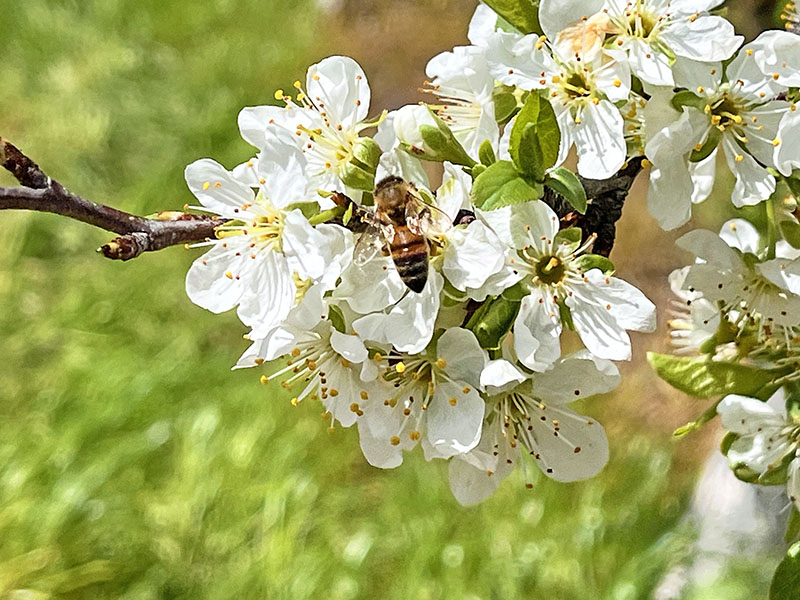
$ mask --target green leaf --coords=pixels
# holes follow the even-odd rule
[[[585,214],[587,207],[587,196],[584,188],[578,176],[570,170],[563,167],[560,167],[548,173],[545,184],[563,197],[581,214]]]
[[[794,171],[791,176],[783,178],[789,188],[790,191],[795,198],[795,199],[800,200],[800,171]]]
[[[800,249],[800,224],[789,220],[780,222],[780,227],[783,238],[794,248]]]
[[[545,177],[544,157],[539,143],[536,125],[532,123],[523,124],[519,129],[520,132],[515,141],[513,129],[512,132],[512,143],[516,142],[511,155],[514,163],[520,172],[530,177],[537,182],[543,181]]]
[[[542,149],[545,169],[549,169],[554,166],[558,158],[561,139],[561,135],[560,130],[555,112],[546,96],[543,95],[537,124],[539,143]]]
[[[541,33],[541,27],[538,20],[538,8],[539,4],[538,0],[485,0],[485,4],[491,8],[499,15],[523,34],[537,33]]]
[[[347,208],[342,218],[343,225],[346,227],[352,218],[355,205],[354,203],[349,203]]]
[[[722,132],[715,127],[712,127],[706,140],[699,150],[693,150],[693,151],[690,157],[690,162],[700,162],[709,156],[718,146],[722,138]]]
[[[703,111],[707,101],[690,90],[681,90],[674,95],[671,101],[672,106],[677,110],[682,112],[683,107],[687,106],[696,108],[701,111]]]
[[[520,307],[521,301],[508,299],[500,296],[484,303],[468,322],[466,327],[474,333],[481,346],[486,349],[498,349],[502,340],[511,329]]]
[[[516,113],[518,109],[518,102],[513,87],[503,85],[495,88],[492,94],[492,100],[494,105],[495,117],[496,121],[500,124],[507,123]]]
[[[484,140],[484,142],[480,145],[478,154],[479,156],[480,163],[487,166],[491,166],[493,164],[497,161],[495,153],[491,143],[489,140]]]
[[[698,398],[710,398],[730,394],[738,394],[767,400],[779,386],[773,382],[783,374],[779,371],[768,371],[736,363],[714,362],[704,357],[681,357],[650,352],[647,356],[649,362],[661,379],[683,392]]]
[[[569,248],[570,252],[575,251],[580,245],[582,241],[582,233],[581,228],[573,227],[572,227],[558,231],[554,238],[554,247],[560,247],[563,243]]]
[[[715,418],[717,414],[717,408],[722,399],[720,399],[708,408],[694,421],[690,422],[674,431],[672,435],[676,438],[681,438],[698,429]]]
[[[531,92],[528,96],[522,109],[518,115],[510,135],[509,150],[512,160],[520,172],[540,182],[545,180],[545,172],[554,165],[558,157],[560,140],[560,132],[555,114],[549,101],[538,94]]]
[[[792,543],[800,534],[800,513],[794,505],[792,504],[790,517],[788,521],[784,539],[786,543]]]
[[[615,266],[609,258],[600,255],[590,254],[583,254],[576,261],[577,266],[585,273],[594,268],[600,269],[605,275],[610,276],[615,272]]]
[[[339,307],[335,305],[331,304],[329,307],[329,312],[328,317],[331,323],[335,329],[341,333],[347,333],[346,322],[343,313]]]
[[[800,541],[791,546],[775,572],[771,584],[769,592],[769,600],[797,600],[800,587]]]
[[[542,191],[532,186],[523,179],[511,162],[507,161],[499,161],[487,168],[475,179],[471,194],[473,203],[478,207],[484,210],[492,210],[503,206],[517,204],[537,199],[542,196]]]

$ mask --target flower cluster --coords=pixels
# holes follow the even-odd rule
[[[601,424],[570,409],[569,403],[614,389],[620,378],[614,362],[631,359],[630,331],[653,331],[656,308],[637,288],[616,277],[610,259],[592,253],[596,232],[576,229],[548,198],[559,196],[582,214],[592,205],[583,183],[612,178],[634,158],[650,169],[649,209],[665,229],[680,226],[690,218],[692,205],[710,195],[719,146],[734,177],[733,205],[754,205],[768,199],[800,163],[798,145],[781,143],[800,129],[793,99],[800,82],[800,37],[772,30],[744,47],[730,24],[712,11],[721,1],[541,0],[538,17],[542,31],[525,34],[481,4],[469,25],[469,44],[435,56],[426,67],[431,104],[408,105],[392,112],[372,110],[367,76],[354,60],[336,55],[312,66],[290,94],[278,89],[274,97],[283,105],[244,108],[238,117],[241,134],[256,150],[254,157],[230,171],[208,158],[189,165],[185,176],[202,209],[228,219],[189,270],[186,286],[191,301],[216,313],[236,308],[250,344],[235,366],[266,369],[261,381],[279,380],[295,404],[311,398],[323,404],[332,425],[358,426],[361,449],[370,464],[388,469],[401,464],[404,452],[420,445],[427,459],[449,459],[451,489],[462,504],[481,502],[518,465],[533,463],[554,480],[569,481],[594,476],[607,462],[608,444]],[[775,252],[777,238],[763,245],[748,222],[728,224],[721,237],[707,231],[690,232],[678,243],[696,254],[699,262],[672,277],[692,312],[672,321],[685,348],[699,351],[716,335],[715,351],[747,336],[747,355],[785,368],[799,342],[800,260]],[[566,354],[561,349],[565,330],[574,331],[583,348]],[[441,164],[441,185],[432,185],[424,162]],[[563,165],[574,148],[578,176]],[[723,342],[721,330],[738,332]]]

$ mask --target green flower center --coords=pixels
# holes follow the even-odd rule
[[[547,284],[556,284],[560,282],[564,279],[566,272],[566,267],[562,260],[556,256],[545,256],[538,261],[535,265],[535,272],[541,281]]]

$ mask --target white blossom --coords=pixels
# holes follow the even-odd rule
[[[782,400],[784,394],[779,390],[771,400],[769,404],[754,398],[737,395],[727,395],[717,408],[725,428],[738,435],[728,450],[727,457],[732,468],[743,465],[760,474],[780,468],[783,463],[788,462],[787,496],[800,511],[800,458],[797,454],[800,450],[800,420],[777,410],[770,405]]]
[[[353,59],[341,56],[332,56],[308,68],[305,87],[299,81],[294,84],[297,89],[296,101],[278,89],[275,98],[285,100],[286,107],[267,106],[247,107],[240,112],[238,124],[243,138],[260,149],[269,144],[271,136],[288,133],[294,137],[295,144],[306,156],[308,177],[315,188],[346,191],[341,179],[347,179],[348,166],[358,148],[361,130],[371,125],[366,120],[370,106],[371,92],[364,72]]]
[[[471,450],[479,442],[484,413],[484,402],[480,395],[480,374],[487,361],[486,351],[481,349],[472,332],[459,328],[449,328],[426,353],[413,355],[394,352],[375,358],[386,365],[383,378],[391,384],[382,396],[372,397],[370,403],[364,407],[365,417],[359,423],[361,447],[368,461],[376,467],[392,468],[402,463],[402,451],[412,449],[420,440],[428,458],[445,458]]]
[[[498,33],[490,39],[486,55],[493,75],[503,83],[516,86],[524,90],[546,90],[557,117],[561,133],[561,147],[557,165],[564,161],[570,148],[576,146],[579,159],[578,170],[585,178],[608,179],[621,168],[626,159],[626,147],[623,117],[615,103],[627,100],[630,92],[630,75],[627,65],[598,55],[592,57],[570,54],[560,54],[558,45],[550,50],[544,41],[535,35],[522,36],[508,33]]]
[[[594,476],[607,463],[608,446],[604,428],[593,419],[574,412],[566,406],[569,402],[610,391],[619,384],[619,374],[613,363],[593,357],[585,351],[563,358],[550,371],[535,374],[532,379],[490,398],[480,443],[470,452],[453,458],[450,463],[450,486],[457,500],[463,504],[474,504],[488,497],[517,464],[524,464],[523,455],[528,453],[547,476],[559,481],[573,481]]]
[[[628,360],[631,355],[630,340],[626,330],[651,331],[655,328],[655,307],[639,290],[618,278],[606,275],[598,268],[586,267],[580,258],[588,246],[558,240],[559,222],[554,212],[543,202],[535,201],[491,211],[478,211],[480,216],[517,254],[512,259],[515,270],[523,276],[522,283],[528,293],[524,298],[514,324],[515,348],[521,363],[533,370],[541,371],[552,365],[561,354],[562,311],[568,309],[573,323],[584,344],[595,356],[613,360]]]

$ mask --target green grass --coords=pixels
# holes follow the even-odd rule
[[[331,436],[317,404],[292,407],[277,386],[261,386],[256,371],[229,371],[245,344],[236,315],[213,316],[189,303],[182,282],[195,251],[172,249],[124,264],[103,260],[91,251],[111,236],[83,225],[43,214],[5,213],[0,220],[0,599],[57,598],[288,598],[506,599],[511,598],[646,599],[668,566],[682,560],[692,533],[679,525],[693,486],[666,433],[644,429],[633,416],[648,396],[633,389],[586,406],[609,425],[613,459],[595,480],[563,486],[536,475],[530,492],[517,474],[483,505],[465,510],[450,497],[444,464],[428,464],[413,454],[400,469],[386,472],[369,467],[360,455],[356,432],[339,429]],[[0,134],[22,147],[52,175],[84,196],[143,214],[192,202],[181,175],[186,163],[210,155],[231,167],[251,152],[237,134],[235,118],[240,107],[269,100],[275,87],[287,87],[318,56],[337,52],[337,36],[307,2],[238,0],[208,2],[133,0],[30,1],[0,0]],[[746,571],[727,584],[725,599],[750,598],[765,587],[751,573],[764,573],[763,565]],[[713,590],[697,597],[717,598]]]

